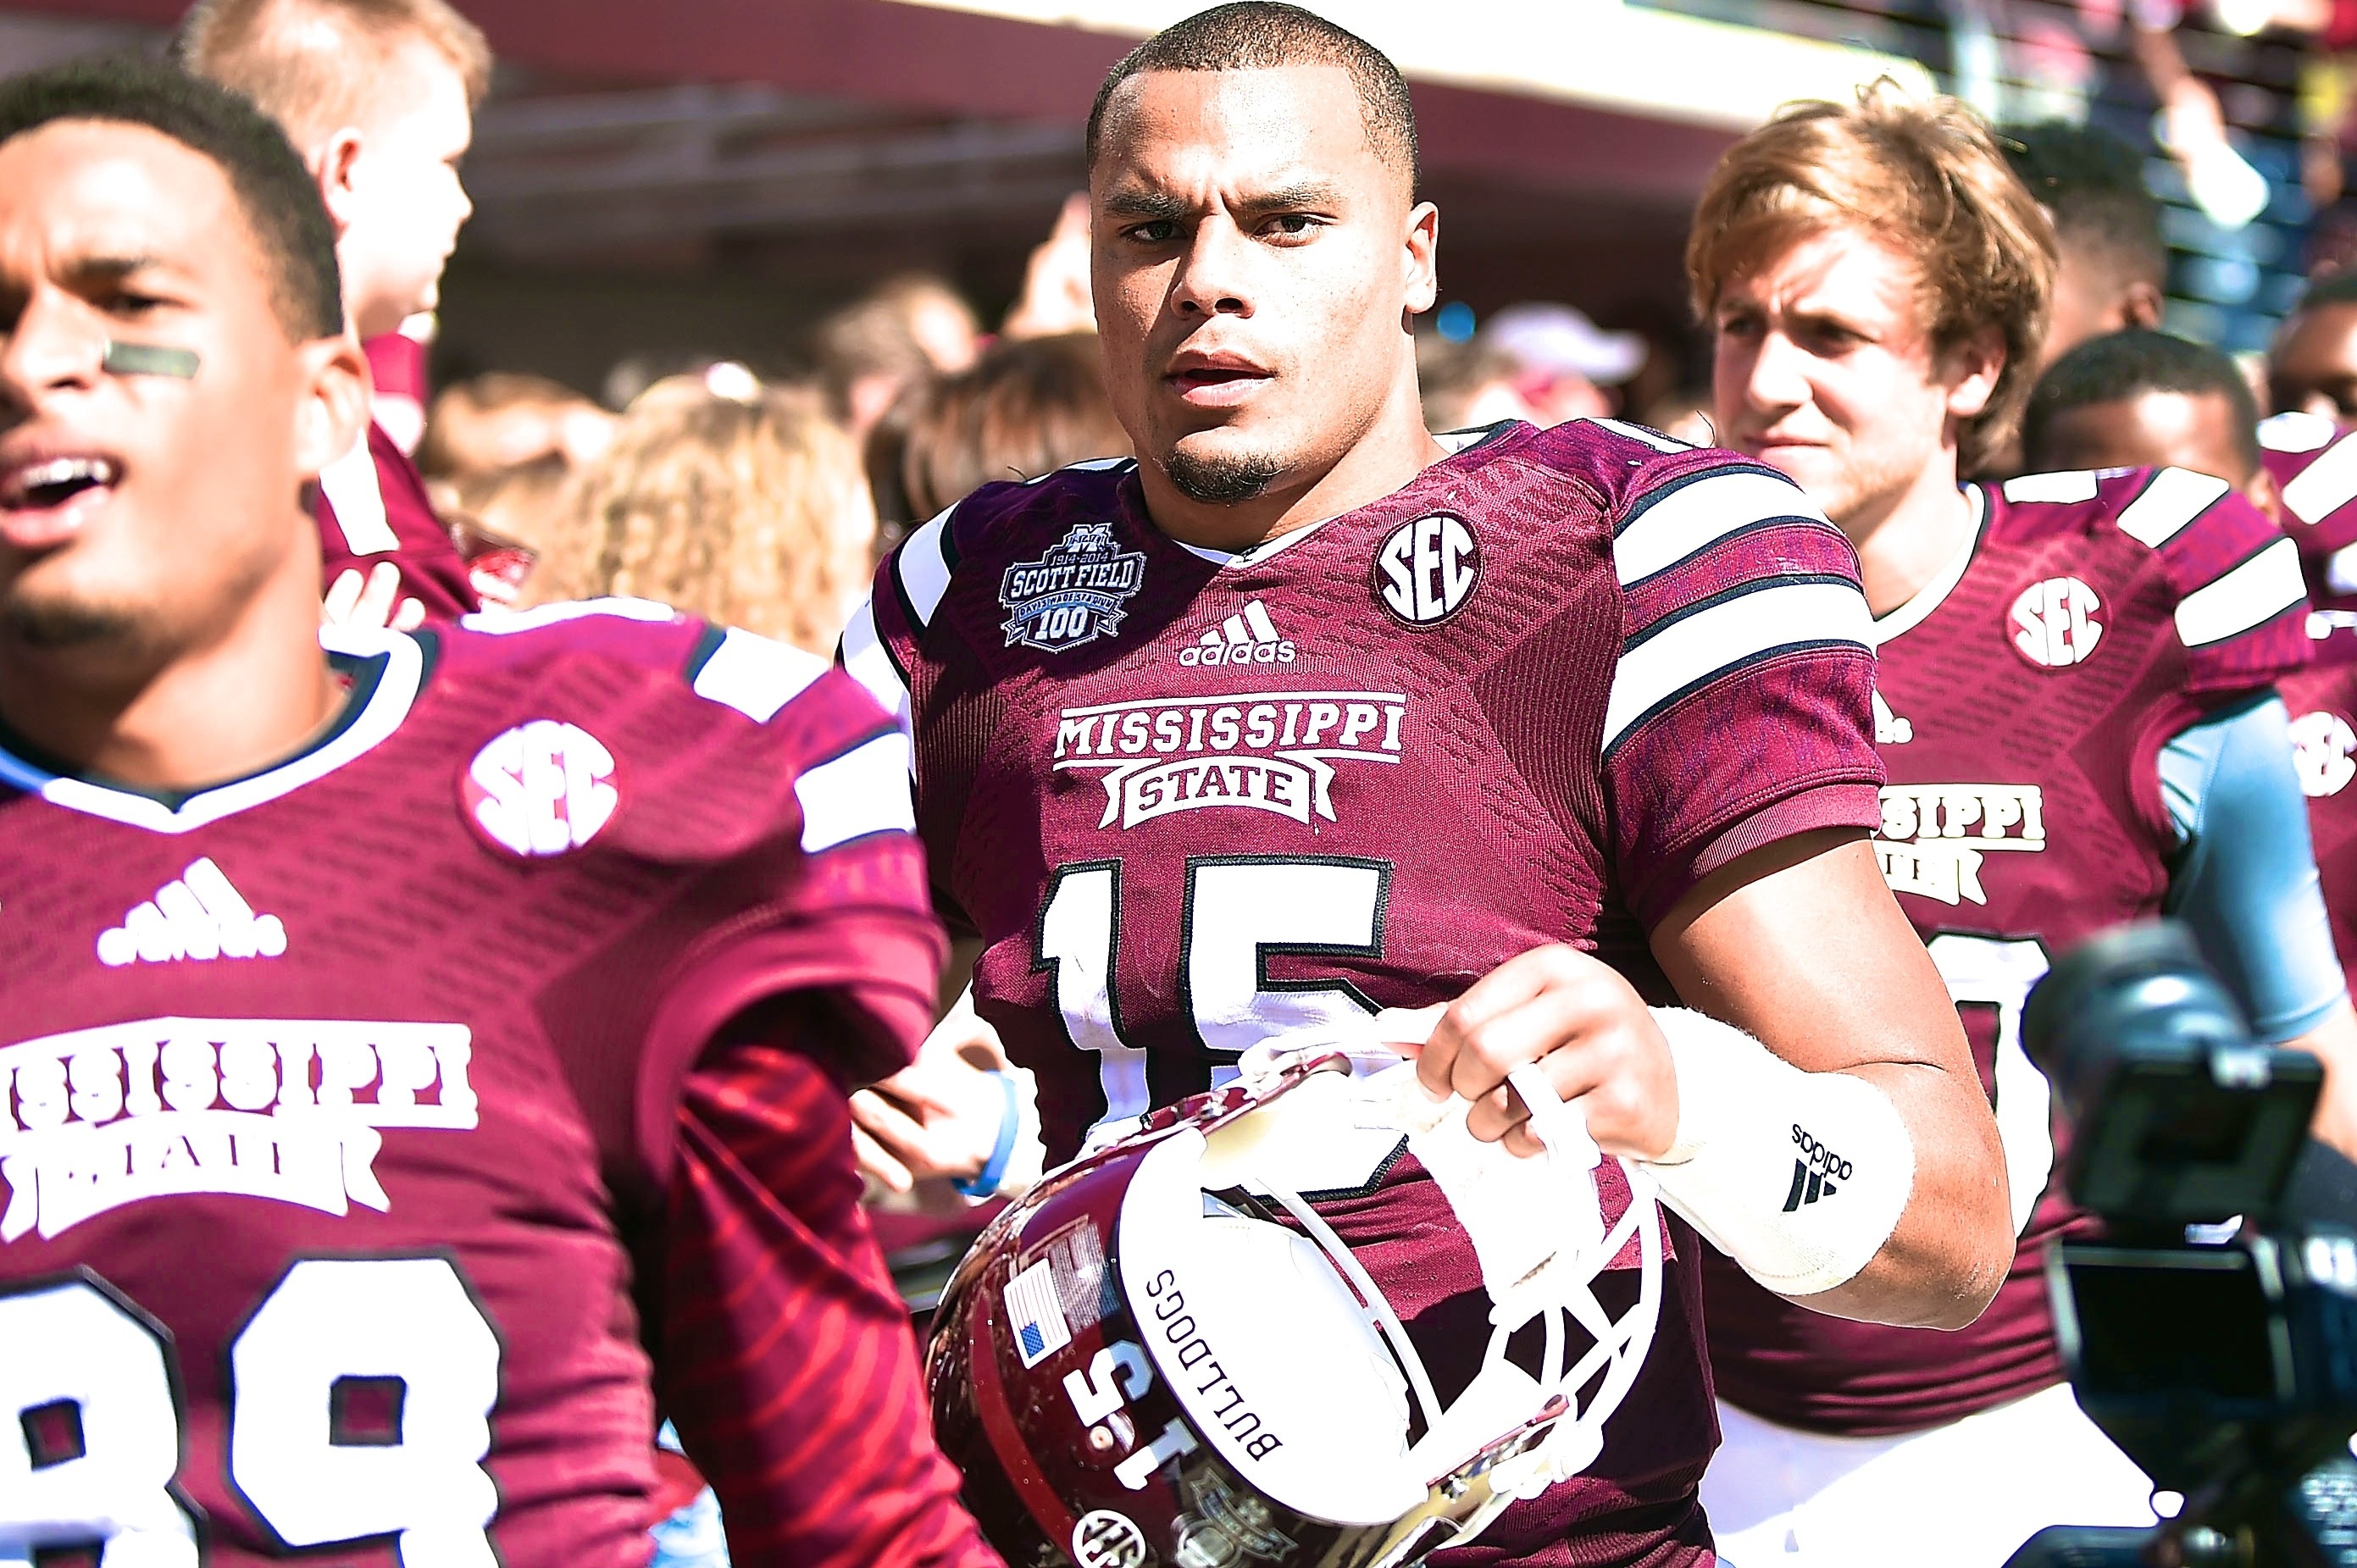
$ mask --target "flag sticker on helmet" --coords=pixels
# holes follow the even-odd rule
[[[1043,1258],[1013,1278],[1005,1289],[1005,1305],[1017,1340],[1023,1367],[1028,1369],[1071,1343],[1071,1336],[1049,1261]]]

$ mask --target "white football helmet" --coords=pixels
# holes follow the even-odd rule
[[[1465,1131],[1465,1101],[1433,1105],[1395,1056],[1347,1054],[1328,1038],[1274,1042],[1249,1054],[1238,1082],[1149,1115],[1137,1132],[1052,1174],[993,1222],[961,1265],[938,1310],[927,1369],[939,1436],[965,1474],[964,1500],[1014,1568],[1211,1568],[1251,1563],[1396,1568],[1477,1536],[1504,1508],[1587,1468],[1649,1351],[1659,1313],[1664,1235],[1648,1176],[1622,1161],[1631,1201],[1608,1228],[1594,1180],[1598,1156],[1580,1119],[1529,1069],[1513,1076],[1548,1153],[1523,1159]],[[1381,1289],[1302,1194],[1363,1186],[1406,1137],[1469,1236],[1491,1304],[1490,1341],[1472,1381],[1444,1407],[1416,1348]],[[1637,1301],[1616,1318],[1592,1292],[1597,1274],[1629,1250],[1638,1258]],[[1534,1323],[1543,1346],[1535,1373],[1508,1359],[1508,1341]]]

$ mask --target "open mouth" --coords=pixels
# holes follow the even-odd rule
[[[0,542],[20,549],[45,548],[63,542],[78,531],[91,509],[114,489],[122,476],[118,463],[103,456],[78,455],[29,459],[0,468]]]
[[[115,464],[102,457],[61,457],[24,465],[0,479],[0,506],[12,510],[50,510],[64,506],[78,496],[93,489],[112,488],[119,474]]]

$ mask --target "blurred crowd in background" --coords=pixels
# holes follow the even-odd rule
[[[987,480],[1032,478],[1072,461],[1125,455],[1126,442],[1101,388],[1091,334],[1085,199],[1075,194],[1033,252],[1013,306],[992,321],[945,276],[909,271],[818,318],[791,354],[748,348],[742,358],[626,355],[591,392],[537,374],[485,370],[429,389],[430,320],[373,345],[383,426],[414,453],[489,605],[514,608],[601,593],[655,597],[823,652],[865,589],[870,563],[905,531]],[[2005,128],[2017,167],[2056,216],[2067,258],[2048,361],[2101,330],[2157,327],[2238,354],[2264,413],[2295,405],[2267,385],[2265,355],[2313,283],[2357,268],[2356,0],[1884,0],[1879,4],[1662,0],[1661,8],[1867,45],[1913,59]],[[1706,348],[1696,327],[1620,297],[1521,300],[1481,315],[1448,295],[1418,336],[1426,414],[1434,430],[1615,413],[1692,440],[1709,439]],[[2338,404],[2315,389],[2333,382],[2340,346],[2313,330],[2302,341],[2302,407],[2346,419],[2357,411],[2357,365]]]
[[[544,376],[486,371],[438,390],[412,415],[399,406],[422,388],[425,347],[408,338],[374,350],[385,428],[417,433],[414,456],[489,607],[513,609],[607,594],[654,598],[824,653],[866,591],[875,559],[905,532],[988,481],[1028,479],[1077,461],[1129,456],[1128,444],[1102,385],[1088,295],[1085,200],[1076,196],[1033,256],[1021,298],[994,330],[944,279],[919,273],[894,277],[818,323],[802,366],[765,374],[735,359],[691,362],[655,375],[633,362],[608,380],[629,395],[615,408]],[[1521,419],[1545,426],[1589,414],[1627,414],[1688,438],[1708,440],[1707,392],[1687,383],[1683,343],[1602,328],[1570,304],[1531,301],[1504,307],[1468,334],[1426,330],[1418,343],[1427,423],[1437,432]]]

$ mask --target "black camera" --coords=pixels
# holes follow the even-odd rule
[[[2313,1055],[2255,1043],[2237,1007],[2180,928],[2159,922],[2107,932],[2067,954],[2031,995],[2023,1021],[2026,1048],[2055,1086],[2072,1131],[2064,1178],[2075,1201],[2106,1221],[2104,1241],[2054,1243],[2046,1262],[2061,1351],[2080,1406],[2160,1488],[2185,1499],[2176,1515],[2149,1530],[2059,1526],[2040,1532],[2014,1555],[2008,1568],[2259,1568],[2357,1563],[2357,1471],[2349,1445],[2357,1425],[2357,1235],[2328,1212],[2347,1203],[2328,1192],[2348,1165],[2305,1136],[2324,1074]]]

